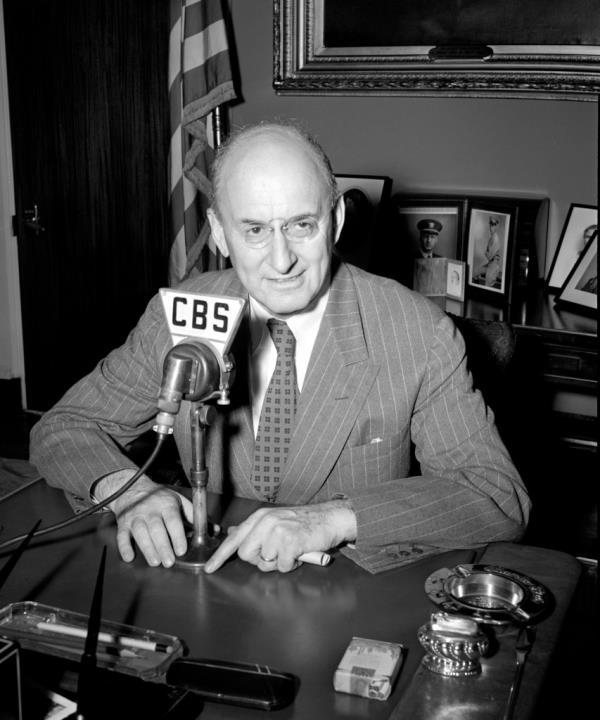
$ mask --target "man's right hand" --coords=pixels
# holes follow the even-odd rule
[[[182,516],[182,511],[187,521],[192,522],[192,505],[189,500],[172,489],[156,483],[142,475],[130,489],[108,506],[116,516],[117,524],[117,543],[120,555],[124,561],[130,562],[135,558],[134,540],[149,565],[171,567],[175,561],[175,557],[183,555],[188,547]],[[96,497],[102,500],[120,488],[133,475],[133,471],[122,471],[104,478],[97,483],[94,492]]]

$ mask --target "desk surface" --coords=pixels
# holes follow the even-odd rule
[[[176,635],[183,640],[191,656],[269,665],[300,677],[300,687],[294,704],[277,712],[276,717],[312,720],[343,718],[423,718],[448,717],[449,705],[461,704],[461,720],[501,717],[512,677],[514,634],[505,630],[499,652],[485,666],[481,677],[457,680],[433,675],[419,666],[423,653],[417,639],[417,630],[436,608],[424,594],[424,581],[434,570],[476,560],[471,550],[452,551],[403,568],[372,576],[339,554],[327,568],[305,565],[289,575],[265,574],[235,558],[214,575],[190,574],[179,570],[149,568],[141,558],[128,565],[118,558],[112,514],[90,517],[59,532],[34,540],[0,592],[0,607],[12,602],[30,600],[87,614],[102,547],[107,545],[107,565],[104,585],[103,618]],[[557,601],[551,614],[539,624],[536,642],[526,666],[514,718],[529,718],[579,575],[579,562],[561,552],[504,543],[491,544],[476,561],[497,564],[527,574],[550,589]],[[352,636],[401,642],[408,650],[395,691],[385,703],[334,692],[332,684],[334,671]],[[40,481],[0,502],[0,524],[4,525],[2,540],[27,531],[39,517],[45,526],[69,516],[70,510],[62,494]],[[260,712],[206,702],[199,717],[203,719],[260,717]],[[237,499],[225,515],[226,522],[247,514],[255,505]],[[0,553],[0,566],[9,553]]]

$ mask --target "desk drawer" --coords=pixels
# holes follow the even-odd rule
[[[572,377],[583,380],[596,380],[597,370],[597,354],[589,351],[563,347],[552,345],[546,345],[545,362],[545,371],[552,374],[561,375],[567,377]]]
[[[550,384],[576,388],[595,394],[597,387],[598,352],[596,347],[597,337],[590,335],[514,325],[518,340],[518,346],[525,355],[531,358],[535,357],[542,369],[545,381]]]
[[[549,382],[554,382],[586,388],[592,391],[597,387],[597,354],[587,350],[544,343],[544,374]]]

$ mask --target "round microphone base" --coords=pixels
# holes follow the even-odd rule
[[[186,553],[182,556],[175,559],[174,568],[194,573],[199,573],[203,571],[204,566],[215,551],[222,542],[222,538],[217,536],[208,536],[200,542],[191,542]]]

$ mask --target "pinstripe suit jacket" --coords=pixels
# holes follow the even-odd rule
[[[358,539],[346,552],[370,571],[376,571],[445,549],[476,546],[494,540],[518,540],[526,525],[529,508],[528,495],[494,426],[492,413],[472,385],[466,366],[464,344],[448,316],[423,297],[391,281],[342,263],[334,272],[329,300],[318,334],[299,401],[293,438],[277,501],[284,504],[306,504],[338,497],[350,498],[357,516]],[[86,498],[94,479],[131,465],[119,449],[153,424],[164,356],[172,345],[159,298],[155,297],[124,345],[111,353],[91,374],[76,384],[33,430],[31,459],[49,483]],[[238,371],[230,406],[219,412],[216,424],[208,431],[207,454],[210,488],[246,497],[257,497],[250,481],[254,442],[246,376],[247,328],[242,326],[232,348]],[[227,295],[247,295],[233,270],[201,275],[181,285],[181,290]],[[189,468],[191,454],[188,411],[183,402],[174,430],[184,468]],[[411,441],[423,474],[410,477]]]

